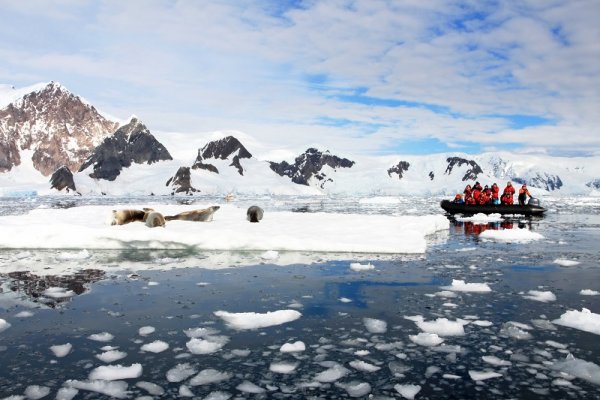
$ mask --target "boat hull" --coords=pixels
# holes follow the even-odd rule
[[[505,214],[534,215],[542,215],[547,210],[541,206],[529,205],[482,205],[471,205],[459,204],[448,200],[444,200],[439,204],[444,210],[450,214],[475,214],[479,213],[488,214],[492,214],[496,213],[504,215]]]

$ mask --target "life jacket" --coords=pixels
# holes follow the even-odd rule
[[[511,196],[514,195],[515,191],[514,187],[512,186],[507,186],[504,190],[502,195],[507,194]]]
[[[486,204],[489,200],[489,198],[488,194],[484,191],[485,192],[482,192],[479,198],[479,204],[482,205]]]
[[[481,195],[481,191],[479,189],[475,188],[473,191],[473,198],[474,198],[476,202],[478,202]]]
[[[492,186],[491,190],[492,192],[492,198],[494,199],[498,199],[499,197],[499,187],[497,186]]]

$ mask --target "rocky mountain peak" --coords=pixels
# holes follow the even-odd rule
[[[32,160],[34,167],[47,177],[61,166],[65,165],[71,170],[77,170],[89,155],[94,147],[118,128],[118,123],[105,118],[91,105],[69,91],[57,82],[50,82],[16,99],[0,110],[0,155],[0,172],[5,172],[20,164],[21,150],[33,150]]]
[[[252,155],[242,144],[238,139],[232,136],[227,136],[225,138],[207,143],[202,149],[199,149],[197,158],[192,166],[193,169],[204,169],[215,173],[219,173],[217,168],[213,165],[204,161],[209,159],[232,160],[230,166],[235,167],[240,175],[243,175],[244,170],[240,161],[242,159],[248,159],[252,157]]]
[[[472,160],[468,160],[460,157],[448,157],[446,161],[447,161],[448,165],[446,169],[445,174],[450,175],[454,167],[456,166],[460,167],[464,165],[468,166],[467,170],[462,178],[462,181],[472,180],[476,180],[478,178],[478,174],[482,174],[484,172],[481,168],[476,162]]]

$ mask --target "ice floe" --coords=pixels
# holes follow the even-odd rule
[[[56,345],[50,346],[50,350],[51,350],[55,357],[60,358],[64,357],[70,353],[73,347],[70,343],[65,343],[67,344],[60,345]]]
[[[266,391],[265,389],[249,381],[246,380],[236,386],[236,389],[240,391],[245,393],[258,394],[265,393]]]
[[[523,296],[524,298],[541,302],[551,302],[556,301],[556,296],[550,291],[543,291],[531,290],[527,292],[527,294]]]
[[[500,222],[504,220],[501,214],[495,213],[487,215],[482,213],[478,213],[474,215],[469,217],[456,217],[456,221],[467,222],[471,222],[477,224],[485,224],[489,223]]]
[[[11,324],[5,320],[1,318],[0,319],[0,332],[1,332],[11,327]]]
[[[409,339],[413,342],[419,345],[424,346],[430,347],[432,346],[436,346],[442,343],[444,339],[439,337],[439,335],[434,333],[422,332],[416,335],[409,335]]]
[[[214,353],[220,350],[224,346],[229,342],[229,338],[222,336],[208,336],[203,339],[195,338],[191,338],[185,345],[192,354],[209,354]]]
[[[165,390],[160,386],[154,383],[145,381],[139,381],[134,385],[144,390],[150,394],[150,395],[157,396],[162,396],[165,392]]]
[[[334,382],[344,377],[350,373],[350,370],[335,362],[331,362],[331,363],[327,369],[317,374],[314,378],[317,381],[323,383],[329,383]]]
[[[129,394],[127,393],[128,384],[123,381],[117,381],[95,380],[90,381],[68,380],[63,384],[67,387],[103,394],[120,399],[127,398]]]
[[[572,310],[567,311],[560,316],[560,318],[552,321],[555,324],[570,327],[600,335],[600,315],[592,312],[586,308],[582,308],[582,311]]]
[[[351,263],[350,265],[350,269],[354,271],[360,272],[365,271],[373,270],[376,268],[370,263],[366,264],[356,263]]]
[[[183,381],[187,379],[193,375],[197,373],[197,371],[195,367],[188,363],[181,363],[183,364],[178,364],[174,367],[168,370],[166,374],[167,380],[172,383],[178,383]]]
[[[24,393],[27,398],[30,399],[35,400],[40,399],[50,394],[50,388],[45,386],[35,385],[31,385],[26,388]]]
[[[129,366],[116,365],[102,366],[97,367],[90,372],[89,377],[90,381],[99,380],[112,381],[124,379],[136,378],[142,375],[142,365],[138,363],[135,363]]]
[[[348,363],[353,368],[360,371],[367,372],[375,372],[381,369],[381,367],[371,364],[361,360],[355,360]]]
[[[581,295],[592,296],[599,295],[600,293],[600,292],[596,291],[597,290],[587,289],[583,289],[578,293]]]
[[[463,280],[459,280],[453,279],[451,285],[442,287],[442,289],[453,291],[462,292],[472,292],[483,293],[492,291],[490,287],[489,287],[487,283],[467,283]]]
[[[395,384],[394,388],[402,397],[409,400],[413,400],[418,393],[419,393],[421,389],[421,385],[407,384]]]
[[[210,384],[225,381],[231,379],[234,375],[228,372],[223,372],[210,368],[201,371],[196,375],[190,379],[189,384],[191,386],[197,386]]]
[[[48,288],[42,292],[42,295],[46,297],[56,299],[60,299],[69,298],[75,296],[75,292],[74,291],[59,287],[50,287]]]
[[[293,373],[296,369],[298,367],[299,363],[295,362],[274,362],[270,364],[269,369],[272,372],[284,374],[289,374]]]
[[[111,363],[119,360],[122,359],[127,356],[127,353],[126,353],[122,351],[111,349],[99,354],[95,355],[96,358],[106,363]]]
[[[280,348],[280,352],[285,353],[291,353],[302,352],[306,350],[306,346],[304,342],[300,341],[297,341],[293,343],[287,343],[283,344]]]
[[[446,318],[438,318],[433,321],[425,321],[422,316],[416,316],[414,317],[404,317],[414,321],[421,330],[427,333],[437,334],[439,336],[461,336],[465,335],[464,326],[470,322],[458,318],[456,321],[451,321]]]
[[[597,385],[600,385],[600,368],[597,364],[580,359],[575,358],[573,355],[569,354],[565,359],[554,363],[551,367],[554,370],[562,372],[590,382]]]
[[[482,360],[492,365],[497,366],[508,366],[512,365],[512,362],[498,358],[497,356],[481,356]]]
[[[154,327],[150,326],[145,326],[140,328],[139,327],[138,334],[141,336],[146,336],[155,332],[156,329]]]
[[[255,329],[279,325],[297,320],[302,314],[295,310],[279,310],[265,313],[246,312],[238,313],[232,313],[225,311],[216,311],[214,314],[224,320],[227,326],[234,329],[239,330]]]
[[[472,380],[477,381],[481,381],[498,377],[502,377],[502,374],[495,372],[489,371],[485,371],[469,370],[468,373]]]
[[[487,230],[483,232],[479,235],[480,239],[500,242],[515,243],[524,243],[532,241],[544,239],[544,236],[536,232],[533,232],[527,229],[505,229],[501,230]]]
[[[359,397],[363,397],[369,394],[372,390],[371,385],[367,382],[352,381],[347,383],[337,383],[336,381],[336,386],[346,390],[349,396],[354,398]]]
[[[89,336],[88,335],[88,339],[100,342],[108,342],[114,339],[113,335],[107,332],[101,332],[103,333],[93,334]]]
[[[157,353],[163,352],[169,348],[169,344],[163,341],[159,340],[158,340],[153,341],[153,342],[145,344],[141,346],[140,350],[148,352]]]
[[[564,267],[569,267],[579,265],[580,263],[579,261],[564,259],[556,259],[552,262],[554,263]]]
[[[368,332],[373,333],[385,333],[387,330],[387,324],[385,321],[377,319],[371,318],[363,318],[363,322]]]

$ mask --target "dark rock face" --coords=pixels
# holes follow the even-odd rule
[[[285,161],[279,163],[273,162],[269,162],[270,168],[275,172],[281,176],[287,176],[291,178],[292,182],[304,185],[309,185],[309,179],[313,177],[322,182],[318,185],[323,189],[326,182],[332,182],[333,180],[327,177],[325,173],[321,171],[324,166],[328,166],[334,169],[341,168],[351,168],[356,162],[332,155],[327,150],[324,154],[318,150],[313,148],[309,148],[302,154],[296,158],[294,164],[290,164]]]
[[[208,143],[203,148],[198,150],[198,155],[192,167],[194,169],[202,169],[219,174],[218,169],[213,165],[209,163],[205,163],[204,160],[211,159],[232,160],[230,166],[235,167],[240,175],[243,175],[244,170],[239,160],[246,158],[248,159],[252,157],[252,154],[243,146],[239,140],[232,136],[229,136],[222,139]]]
[[[428,175],[431,181],[432,180],[433,180],[435,176],[433,172],[434,171],[430,171]]]
[[[95,108],[57,83],[52,82],[39,90],[31,92],[0,110],[0,172],[9,171],[22,162],[20,150],[33,150],[33,166],[47,177],[64,164],[71,170],[77,170],[97,145],[117,128],[118,124],[101,116]]]
[[[171,186],[172,190],[171,195],[178,193],[182,193],[190,195],[195,192],[200,192],[191,185],[191,178],[190,167],[180,167],[174,176],[169,179],[166,183],[166,186]]]
[[[478,178],[478,174],[483,173],[483,171],[479,165],[475,161],[462,158],[458,157],[449,157],[447,159],[448,165],[445,174],[450,175],[454,167],[457,165],[460,167],[466,163],[470,167],[466,172],[462,179],[462,181],[472,180],[476,180]]]
[[[410,165],[408,162],[404,161],[400,161],[398,164],[392,167],[387,170],[388,174],[388,176],[392,177],[392,173],[394,173],[398,175],[399,179],[402,179],[403,175],[404,172],[408,171]]]
[[[89,176],[96,179],[102,179],[112,181],[116,179],[122,169],[130,167],[132,163],[142,164],[144,163],[151,164],[160,161],[173,159],[167,150],[150,132],[145,125],[135,118],[132,118],[128,124],[118,129],[112,136],[105,139],[99,146],[95,148],[92,154],[83,164],[78,171],[80,172],[93,165],[93,171]]]
[[[59,191],[66,189],[67,193],[70,191],[76,191],[75,183],[74,182],[72,173],[67,166],[63,165],[54,172],[51,177],[50,181],[52,189],[56,189]]]
[[[586,182],[586,186],[590,187],[591,188],[600,189],[600,178],[598,179],[596,179],[587,183]]]
[[[559,176],[555,175],[551,175],[546,173],[542,174],[538,173],[532,178],[526,179],[518,177],[513,177],[513,181],[517,182],[519,184],[526,184],[531,187],[534,187],[547,190],[548,191],[552,191],[560,189],[563,185],[563,183]]]

